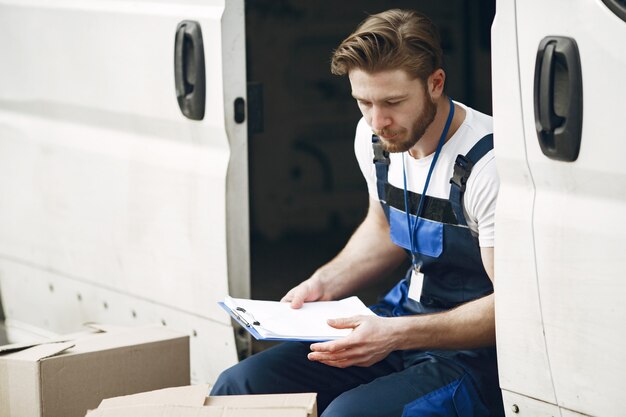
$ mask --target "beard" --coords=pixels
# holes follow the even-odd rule
[[[435,118],[437,107],[430,97],[425,97],[423,110],[419,115],[410,130],[405,129],[398,131],[385,130],[379,131],[373,132],[379,136],[383,149],[390,153],[396,153],[408,151],[419,141]],[[399,136],[390,140],[382,137],[381,134],[389,136],[396,134]]]

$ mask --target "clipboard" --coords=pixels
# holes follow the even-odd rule
[[[311,339],[287,338],[280,337],[275,338],[271,337],[263,336],[256,330],[255,325],[251,323],[245,318],[243,318],[241,312],[236,312],[232,310],[223,302],[218,302],[218,305],[224,309],[238,324],[252,335],[256,340],[267,341],[280,341],[303,342],[316,342],[325,341],[327,340]]]
[[[350,297],[343,300],[306,303],[302,309],[294,310],[286,303],[272,301],[250,300],[227,297],[224,301],[218,303],[241,327],[247,331],[257,340],[311,342],[318,342],[341,339],[350,333],[352,329],[334,329],[325,322],[329,318],[337,318],[358,315],[375,315],[372,311],[363,304],[361,300],[356,297]]]

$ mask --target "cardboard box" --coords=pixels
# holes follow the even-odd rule
[[[86,417],[151,417],[155,416],[164,417],[317,417],[316,400],[316,393],[261,395],[225,396],[207,397],[208,391],[208,385],[195,385],[191,386],[166,389],[128,396],[108,399],[104,400],[97,409],[89,412]]]
[[[174,386],[182,386],[190,384],[189,336],[161,327],[114,329],[107,332],[74,334],[54,341],[32,345],[9,345],[0,347],[0,417],[83,417],[88,410],[96,408],[102,399]]]

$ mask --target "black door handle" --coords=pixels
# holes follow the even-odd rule
[[[180,109],[185,116],[193,120],[202,120],[205,112],[206,82],[205,73],[204,52],[201,28],[198,22],[185,20],[179,23],[176,30],[174,61],[176,95]]]
[[[626,21],[626,3],[622,0],[602,0],[607,7],[620,18],[625,21]]]
[[[579,53],[575,39],[564,37],[551,36],[545,38],[541,41],[538,49],[535,68],[534,96],[535,123],[539,142],[542,152],[551,159],[563,161],[575,161],[579,155],[581,141],[583,108],[582,83],[582,74]]]

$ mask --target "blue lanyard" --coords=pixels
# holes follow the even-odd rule
[[[426,198],[426,194],[431,177],[435,166],[443,146],[454,115],[454,104],[449,97],[450,110],[443,130],[440,137],[432,162],[431,162],[427,176],[417,209],[415,222],[413,225],[409,211],[405,161],[405,154],[402,155],[404,190],[404,203],[411,247],[412,264],[415,269],[418,269],[416,255],[418,251],[417,233],[419,221]]]

